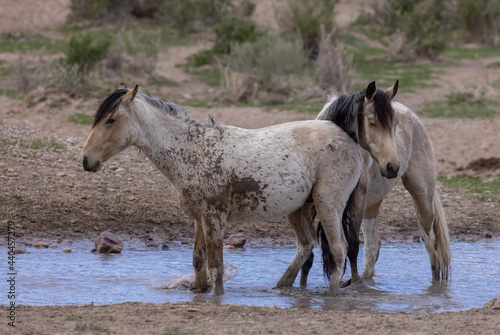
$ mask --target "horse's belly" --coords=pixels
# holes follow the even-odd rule
[[[228,219],[229,222],[241,222],[264,221],[282,218],[299,208],[305,203],[310,193],[311,189],[304,185],[294,188],[287,189],[283,188],[263,193],[259,195],[255,194],[248,194],[244,197],[239,198],[235,197],[232,202],[231,210]]]

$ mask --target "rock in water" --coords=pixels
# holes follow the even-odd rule
[[[123,248],[123,244],[119,238],[115,235],[110,232],[105,231],[96,239],[95,244],[96,249],[98,253],[120,253]]]
[[[238,233],[230,235],[226,241],[226,246],[231,246],[237,248],[242,248],[245,244],[247,240],[247,238],[244,234],[240,233]]]

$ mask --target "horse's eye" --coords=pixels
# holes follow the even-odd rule
[[[110,118],[106,121],[106,124],[112,124],[116,121],[114,119]]]

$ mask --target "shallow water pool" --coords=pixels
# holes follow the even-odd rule
[[[59,250],[29,248],[30,254],[16,255],[16,266],[18,273],[16,285],[17,297],[16,304],[40,306],[47,305],[88,304],[92,302],[97,305],[130,302],[162,303],[203,302],[257,306],[267,306],[337,310],[348,310],[352,309],[394,312],[431,312],[456,311],[482,307],[487,302],[500,296],[500,241],[470,243],[460,242],[452,243],[452,280],[447,284],[432,284],[428,256],[422,243],[396,243],[383,245],[374,278],[348,287],[337,297],[327,296],[327,285],[323,276],[319,249],[315,247],[316,260],[310,273],[308,289],[300,289],[296,280],[296,287],[278,290],[273,288],[293,257],[295,248],[252,248],[224,250],[224,262],[236,268],[238,275],[224,283],[225,295],[216,298],[211,294],[199,294],[181,288],[169,289],[162,288],[176,276],[181,276],[192,272],[192,248],[174,247],[167,251],[126,249],[120,254],[92,254],[87,246],[82,245],[70,254],[63,253]],[[359,265],[361,272],[363,263],[363,253],[361,249]],[[348,270],[344,278],[351,277]]]

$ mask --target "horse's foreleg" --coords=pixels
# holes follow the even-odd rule
[[[218,214],[205,216],[203,222],[203,227],[205,235],[205,240],[208,259],[208,276],[212,283],[213,287],[213,291],[215,295],[221,295],[224,293],[223,282],[224,265],[223,264],[223,241],[225,222],[226,222],[224,214]]]
[[[366,279],[372,278],[375,272],[375,265],[378,259],[381,245],[380,237],[378,231],[378,227],[377,218],[382,200],[366,209],[363,221],[361,226],[363,234],[364,240],[364,246],[365,262],[362,276]]]
[[[302,267],[311,257],[314,244],[314,228],[312,227],[311,210],[312,204],[308,203],[294,212],[288,215],[288,220],[295,232],[297,243],[297,251],[292,261],[287,269],[278,282],[275,287],[278,288],[293,285],[299,271]],[[303,270],[300,282],[301,288],[307,284],[307,278],[308,270],[305,274]]]
[[[193,253],[193,265],[195,276],[195,281],[192,289],[202,292],[206,292],[208,290],[207,271],[206,247],[205,242],[205,237],[202,225],[200,222],[196,221],[195,224],[195,241]]]

